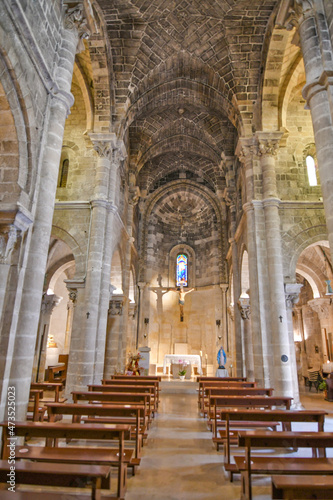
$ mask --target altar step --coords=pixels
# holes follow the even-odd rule
[[[178,379],[172,379],[168,380],[162,380],[160,383],[161,392],[164,394],[167,393],[178,393],[197,394],[198,383],[192,380],[186,380],[186,379],[182,381]]]

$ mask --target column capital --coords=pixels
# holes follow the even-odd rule
[[[303,284],[295,283],[285,283],[284,288],[285,286],[285,297],[287,309],[291,309],[295,306],[293,305],[298,304],[300,291],[303,286]]]
[[[302,20],[302,18],[307,16],[313,12],[314,4],[314,0],[285,0],[281,2],[277,15],[276,20],[276,25],[280,27],[285,27],[289,31],[298,26]]]
[[[258,141],[258,156],[269,155],[276,155],[279,147],[279,143],[283,135],[283,132],[274,131],[276,132],[257,132],[256,134]]]
[[[54,294],[48,294],[44,293],[42,298],[41,309],[42,314],[47,314],[51,315],[52,311],[53,311],[54,307],[58,306],[62,299],[63,298]]]
[[[5,226],[6,227],[1,226],[0,231],[0,264],[9,264],[12,253],[18,238],[17,231],[16,227],[12,224],[13,225]]]
[[[220,283],[219,285],[222,291],[225,293],[227,292],[229,288],[229,284],[227,283]]]
[[[243,163],[250,159],[255,155],[257,155],[258,147],[257,140],[255,136],[252,136],[248,137],[240,137],[237,144],[235,152],[236,156],[237,155],[240,162]]]
[[[105,158],[111,161],[112,157],[113,150],[115,149],[116,141],[116,135],[113,133],[88,133],[94,148],[97,153],[101,158]]]
[[[237,303],[238,307],[240,311],[241,316],[243,320],[249,320],[250,318],[250,298],[248,297],[240,297]]]
[[[78,53],[85,49],[83,40],[89,38],[92,32],[97,32],[98,30],[92,7],[89,0],[64,0],[63,2],[65,10],[64,19],[64,29],[71,31],[77,31],[78,39],[77,54]]]
[[[330,310],[332,307],[331,303],[331,299],[327,297],[319,297],[308,301],[307,305],[308,304],[311,308],[311,309],[317,313],[320,320],[327,319],[328,319],[330,314]]]

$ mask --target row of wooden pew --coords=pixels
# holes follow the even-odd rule
[[[109,380],[103,380],[101,385],[89,385],[86,391],[76,391],[72,393],[73,403],[68,403],[61,395],[61,389],[58,385],[46,383],[31,386],[32,394],[38,394],[34,401],[32,421],[18,422],[4,422],[0,424],[3,429],[0,468],[0,483],[7,483],[11,457],[15,454],[15,484],[30,484],[85,487],[88,483],[91,488],[91,499],[101,499],[101,489],[111,490],[111,468],[115,468],[117,472],[116,499],[123,499],[126,491],[128,468],[134,475],[136,469],[140,464],[142,447],[154,415],[158,410],[160,386],[160,377],[136,377],[116,376]],[[49,399],[45,398],[45,392],[54,394]],[[74,498],[82,498],[76,494]]]
[[[224,455],[224,468],[232,481],[235,474],[241,474],[241,500],[252,500],[252,484],[254,475],[272,475],[272,498],[304,499],[311,498],[333,498],[333,459],[326,456],[326,449],[333,447],[333,433],[323,431],[326,412],[321,410],[291,410],[292,397],[275,397],[272,389],[259,388],[256,384],[247,382],[243,379],[235,379],[198,377],[199,386],[198,397],[198,405],[201,413],[207,420],[208,427],[212,432],[212,439],[217,448],[223,445]],[[297,422],[309,422],[317,424],[317,430],[312,432],[293,432],[291,425]],[[299,448],[312,448],[312,457],[290,455],[290,449],[295,451]],[[279,455],[268,455],[272,448],[279,450]],[[241,448],[245,448],[245,453],[239,454]],[[260,455],[254,450],[261,447]],[[262,449],[267,449],[267,454],[262,453]],[[236,447],[236,455],[231,452]]]

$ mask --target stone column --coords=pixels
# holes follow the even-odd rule
[[[244,349],[245,353],[246,374],[245,374],[249,381],[255,381],[254,372],[254,359],[253,350],[252,333],[250,315],[250,297],[240,297],[237,304],[240,311],[243,322]]]
[[[114,222],[114,215],[117,211],[114,204],[117,174],[120,160],[116,152],[118,151],[115,135],[111,134],[90,134],[94,148],[98,154],[94,194],[91,203],[91,220],[90,237],[85,285],[84,312],[80,325],[80,332],[76,331],[78,326],[73,323],[73,331],[70,352],[66,386],[66,392],[69,396],[71,391],[82,389],[91,383],[99,383],[103,377],[105,356],[107,322],[110,297],[109,293],[111,269],[112,245]]]
[[[303,90],[303,96],[306,100],[311,113],[313,126],[324,207],[332,260],[333,260],[333,171],[332,167],[333,149],[333,77],[332,46],[322,0],[299,0],[294,7],[294,15],[296,14],[299,25],[299,33],[306,74],[306,84]]]
[[[293,396],[293,379],[298,375],[294,372],[290,356],[290,343],[285,298],[280,227],[279,206],[280,201],[277,196],[275,165],[275,156],[282,133],[278,132],[258,132],[260,161],[263,179],[263,200],[268,270],[269,270],[269,278],[270,318],[271,337],[274,358],[273,365],[274,369],[273,386],[277,395]]]
[[[28,402],[40,308],[52,221],[65,121],[73,102],[73,97],[70,93],[74,61],[80,35],[80,31],[84,26],[82,4],[79,8],[73,7],[68,10],[65,16],[65,28],[62,32],[61,44],[58,55],[58,66],[55,71],[55,82],[50,94],[49,105],[45,113],[45,125],[40,160],[39,183],[36,187],[36,195],[33,229],[29,234],[26,249],[24,282],[22,286],[22,292],[15,305],[15,321],[11,326],[12,333],[15,338],[11,351],[7,353],[7,364],[4,376],[3,390],[1,403],[5,402],[7,382],[16,387],[16,417],[19,421],[25,419]],[[5,404],[0,404],[3,409]]]
[[[252,334],[254,345],[254,362],[255,378],[258,383],[267,386],[271,386],[271,362],[270,335],[268,327],[270,320],[266,317],[267,309],[267,290],[266,281],[263,277],[267,276],[266,255],[264,247],[262,243],[263,235],[263,212],[261,202],[254,199],[255,194],[254,189],[254,180],[253,165],[257,152],[257,142],[255,138],[240,138],[240,159],[244,164],[245,169],[246,195],[246,199],[243,205],[243,209],[246,215],[247,245],[249,264],[249,275],[251,294],[250,298],[251,302],[251,322]]]
[[[236,225],[236,206],[232,202],[229,207],[230,212],[231,236],[229,242],[231,246],[232,254],[233,287],[233,305],[236,303],[241,293],[241,286],[239,270],[238,250],[237,243],[235,239]],[[234,309],[233,320],[235,344],[235,370],[236,376],[241,376],[242,370],[242,361],[243,355],[242,350],[241,327],[241,316],[239,308]]]
[[[292,367],[292,372],[297,375],[292,378],[293,386],[293,401],[292,406],[297,408],[301,406],[299,392],[299,386],[297,366],[295,344],[294,339],[293,322],[292,313],[295,305],[299,300],[299,296],[300,290],[303,285],[296,283],[286,283],[285,286],[285,297],[287,312],[287,317],[289,337],[290,349],[289,354],[290,360]]]
[[[76,304],[76,293],[74,292],[69,292],[69,299],[67,303],[67,310],[66,329],[65,333],[64,350],[64,354],[68,354],[69,353],[70,341],[71,337],[73,320],[75,304]]]
[[[36,349],[32,376],[32,380],[37,382],[44,381],[45,375],[46,351],[49,329],[50,321],[52,313],[55,307],[58,306],[62,299],[62,298],[54,294],[48,295],[44,293],[42,301],[40,317],[37,338]]]
[[[333,331],[333,308],[331,302],[331,298],[325,297],[321,297],[310,300],[307,304],[311,307],[311,309],[317,313],[320,323],[322,342],[322,350],[323,358],[322,360],[324,363],[328,361],[328,357],[327,340],[325,334],[325,329],[327,333],[328,333]]]

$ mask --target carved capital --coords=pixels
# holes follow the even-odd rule
[[[80,2],[67,2],[66,9],[64,17],[64,26],[66,30],[75,31],[77,32],[78,37],[77,54],[85,49],[83,41],[85,39],[89,39],[91,32],[88,26],[88,23],[84,5]]]
[[[331,298],[321,297],[320,298],[316,298],[309,301],[308,300],[308,304],[311,308],[311,309],[317,313],[320,320],[321,321],[326,319],[328,320],[330,316],[332,308],[331,302]]]
[[[234,305],[230,305],[227,307],[227,311],[232,321],[234,321]]]
[[[293,309],[294,306],[298,303],[300,291],[303,286],[303,284],[293,283],[286,283],[285,286],[285,298],[287,309]]]
[[[10,261],[11,255],[17,241],[18,236],[18,232],[14,224],[6,227],[1,228],[0,239],[0,264],[8,264]]]
[[[124,298],[122,297],[118,298],[113,298],[110,300],[109,307],[109,313],[111,316],[122,315]]]
[[[249,297],[240,297],[237,303],[238,307],[240,311],[241,316],[243,320],[249,320],[250,318],[250,301]]]
[[[54,307],[58,306],[62,299],[62,297],[52,294],[49,295],[45,293],[43,295],[41,306],[41,313],[45,315],[51,315],[52,311],[53,311]]]

